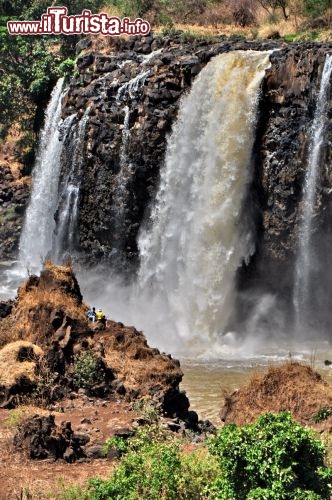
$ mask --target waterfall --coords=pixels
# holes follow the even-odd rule
[[[55,223],[53,217],[56,209],[58,197],[58,180],[60,172],[60,158],[62,146],[59,140],[59,126],[61,115],[61,103],[63,79],[60,79],[54,89],[46,111],[44,128],[41,133],[32,178],[32,188],[30,202],[26,213],[25,222],[21,233],[20,244],[19,261],[22,267],[27,267],[31,270],[38,270],[43,260],[51,249],[52,243],[52,235],[55,227]]]
[[[123,84],[119,89],[117,93],[116,99],[119,101],[123,100],[127,93],[132,98],[134,95],[144,83],[146,78],[150,75],[150,70],[147,70],[140,73],[135,77],[129,81]]]
[[[305,178],[303,190],[303,206],[299,231],[298,246],[298,253],[295,268],[295,281],[293,298],[293,302],[295,314],[295,332],[300,333],[307,325],[313,312],[310,306],[312,289],[311,276],[315,266],[315,255],[313,245],[313,238],[316,197],[320,168],[321,153],[327,121],[327,113],[326,106],[331,86],[330,80],[332,72],[332,55],[327,55],[323,70],[314,117],[311,129],[308,159],[308,166]]]
[[[126,218],[127,204],[130,194],[129,190],[130,188],[130,181],[132,178],[134,171],[134,166],[130,159],[128,152],[128,147],[130,140],[130,129],[129,125],[130,113],[130,109],[128,105],[125,105],[123,109],[124,113],[124,121],[122,131],[122,141],[120,151],[120,156],[119,171],[116,177],[112,207],[114,214],[114,223],[115,231],[118,237],[117,242],[118,246],[117,250],[122,250],[121,247],[125,238],[123,234],[126,228]]]
[[[40,138],[36,160],[33,172],[31,196],[20,241],[19,266],[34,271],[39,270],[43,261],[48,255],[57,261],[61,260],[63,253],[67,251],[72,252],[76,245],[79,191],[84,159],[83,149],[84,145],[85,132],[88,121],[89,109],[86,110],[81,120],[79,122],[76,114],[71,115],[61,122],[61,107],[63,79],[60,79],[53,91],[45,116],[45,124]],[[67,167],[67,175],[61,180],[61,168],[64,163]]]
[[[58,207],[55,215],[56,223],[53,240],[53,246],[52,255],[55,261],[59,262],[66,253],[72,254],[78,246],[78,208],[80,187],[84,166],[84,156],[85,134],[89,119],[90,108],[87,109],[79,122],[72,124],[67,135],[63,141],[63,150],[61,159],[67,167],[67,174],[60,186],[58,198]]]
[[[241,216],[251,174],[250,165],[255,134],[256,114],[261,82],[269,65],[269,52],[236,51],[214,57],[194,81],[191,92],[182,99],[178,119],[168,143],[165,165],[161,173],[159,192],[146,229],[140,233],[139,243],[141,262],[138,279],[138,296],[148,296],[148,310],[151,318],[153,307],[157,316],[167,306],[169,318],[163,323],[168,325],[168,337],[175,328],[178,337],[188,339],[193,343],[195,338],[208,342],[225,332],[233,311],[235,291],[235,276],[240,265],[250,257],[253,247],[250,231],[243,225]]]

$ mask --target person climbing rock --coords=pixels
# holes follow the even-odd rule
[[[86,314],[87,317],[90,321],[95,322],[96,320],[96,314],[97,314],[95,310],[95,307],[92,307],[92,310],[89,310]]]

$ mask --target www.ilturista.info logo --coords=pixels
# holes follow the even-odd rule
[[[135,35],[139,34],[146,35],[150,32],[150,24],[146,21],[138,18],[131,22],[129,18],[109,17],[106,13],[92,14],[90,10],[84,9],[81,15],[77,15],[67,16],[68,11],[66,7],[49,7],[46,14],[43,14],[40,21],[8,21],[7,26],[8,30],[11,35],[21,35],[62,34],[68,35],[75,34],[99,34],[111,36],[118,36],[124,34],[131,35]]]

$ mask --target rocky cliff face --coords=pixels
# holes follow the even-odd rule
[[[181,96],[189,89],[194,78],[213,56],[232,50],[275,50],[271,55],[271,68],[267,71],[262,90],[254,153],[252,186],[249,193],[248,202],[255,215],[256,251],[250,263],[239,271],[239,289],[252,288],[279,294],[288,303],[292,292],[294,259],[297,250],[298,228],[303,182],[306,170],[310,130],[325,57],[332,50],[332,44],[260,42],[227,41],[213,42],[185,40],[179,36],[163,37],[148,36],[111,40],[108,46],[101,51],[94,50],[89,39],[82,40],[78,46],[77,75],[71,79],[63,104],[63,118],[77,113],[78,120],[89,114],[81,151],[84,156],[83,169],[81,173],[77,233],[74,239],[78,249],[89,264],[102,261],[125,273],[131,274],[139,262],[137,238],[141,225],[146,220],[157,189],[160,170],[164,162],[168,135],[176,118]],[[332,209],[331,202],[331,125],[326,133],[317,206],[321,213],[315,230],[324,232],[324,240],[317,250],[322,263],[329,265],[329,244],[332,238],[329,222]],[[68,177],[72,164],[71,144],[65,145],[62,160],[62,179]],[[329,114],[331,118],[331,98]]]
[[[22,177],[18,171],[13,173],[8,163],[5,159],[0,165],[0,259],[3,260],[13,258],[17,252],[19,237],[23,222],[24,213],[29,197],[29,183],[27,178]]]
[[[240,273],[240,287],[253,288],[278,294],[283,306],[290,305],[294,281],[294,268],[298,246],[301,211],[303,207],[302,196],[303,185],[308,167],[308,155],[311,127],[317,102],[317,97],[326,55],[331,51],[331,45],[301,44],[288,46],[271,54],[271,67],[267,72],[263,87],[254,155],[254,178],[251,192],[256,210],[256,228],[257,242],[256,253],[250,265]],[[331,175],[329,165],[331,165],[331,124],[325,132],[325,142],[322,153],[320,178],[315,209],[318,217],[315,226],[316,234],[323,234],[316,249],[322,268],[328,268],[329,260],[328,246],[331,240],[331,230],[328,223],[331,215]],[[331,98],[328,103],[328,116],[331,120]]]
[[[135,266],[138,260],[137,235],[142,221],[155,194],[160,170],[164,160],[167,142],[167,136],[176,117],[181,95],[188,90],[194,77],[214,55],[236,49],[265,49],[273,47],[276,43],[233,43],[181,42],[179,37],[155,38],[151,37],[133,38],[127,41],[117,39],[107,55],[91,51],[78,58],[79,76],[71,80],[70,87],[64,103],[64,116],[90,108],[86,139],[86,162],[83,182],[81,186],[79,234],[80,249],[87,253],[92,261],[104,258],[117,268],[130,268],[132,262]],[[70,166],[64,161],[63,176]]]
[[[254,174],[248,202],[256,213],[256,252],[251,262],[239,272],[239,288],[258,287],[266,291],[281,292],[288,302],[293,284],[293,269],[296,251],[303,182],[306,170],[309,137],[325,56],[332,48],[331,44],[285,44],[250,42],[184,42],[175,37],[155,38],[151,37],[116,40],[105,55],[89,50],[78,58],[79,75],[71,81],[64,105],[63,116],[90,108],[89,123],[86,134],[86,162],[80,200],[79,246],[89,257],[90,261],[105,259],[118,269],[130,269],[138,263],[137,234],[156,192],[160,170],[164,161],[168,135],[176,117],[181,95],[188,90],[193,79],[214,55],[232,50],[275,50],[271,55],[271,68],[267,71],[262,90],[254,154]],[[322,221],[327,240],[331,239],[329,228],[331,175],[327,166],[331,161],[330,148],[324,147],[320,188],[317,205],[324,207]],[[331,139],[331,126],[326,135],[326,147]],[[63,173],[69,168],[68,162],[64,162]]]

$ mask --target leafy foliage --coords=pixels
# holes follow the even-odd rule
[[[327,419],[331,416],[332,416],[332,408],[330,407],[322,407],[313,418],[314,422],[317,423],[321,422]]]
[[[90,486],[91,499],[102,500],[110,498],[128,500],[140,499],[155,500],[160,499],[175,500],[188,499],[192,500],[202,498],[203,493],[207,486],[216,475],[218,470],[217,461],[209,455],[206,449],[199,449],[189,454],[182,454],[181,449],[181,442],[178,438],[161,428],[157,422],[138,430],[134,436],[126,441],[120,440],[110,440],[108,444],[116,447],[124,455],[119,466],[108,481],[96,479],[91,481]]]
[[[35,35],[21,36],[9,35],[7,28],[7,21],[16,19],[27,20],[39,20],[51,3],[47,0],[31,0],[27,1],[17,0],[0,0],[0,136],[5,137],[11,125],[16,122],[20,124],[21,130],[29,135],[30,146],[32,141],[31,130],[38,132],[43,120],[43,112],[53,87],[57,79],[61,75],[67,76],[73,68],[73,63],[72,59],[75,53],[75,46],[78,40],[78,35],[64,36],[49,36]],[[81,13],[83,9],[90,9],[94,12],[98,12],[103,2],[99,0],[66,0],[55,3],[67,7],[69,15]]]
[[[105,373],[103,368],[100,364],[100,360],[93,354],[88,352],[84,352],[75,356],[74,363],[74,381],[77,387],[87,389],[88,391],[95,385],[103,382],[105,378]]]
[[[37,130],[38,126],[35,119],[38,115],[38,110],[44,107],[48,99],[51,90],[57,78],[57,68],[60,59],[49,51],[51,40],[42,37],[9,35],[6,25],[8,17],[0,17],[0,71],[1,75],[0,84],[0,123],[3,136],[13,122],[20,121],[23,128],[27,130],[32,129]]]
[[[312,16],[313,17],[318,16],[324,13],[327,9],[332,8],[332,0],[304,0],[304,12],[308,15]]]
[[[331,489],[332,471],[324,465],[325,451],[323,445],[312,436],[311,432],[293,421],[289,413],[284,412],[276,415],[268,414],[261,416],[256,423],[240,427],[229,425],[220,430],[218,435],[208,441],[208,447],[203,445],[192,452],[183,452],[184,440],[166,431],[156,422],[138,429],[135,435],[128,439],[114,438],[107,441],[106,448],[117,448],[121,456],[118,467],[112,474],[109,480],[93,479],[85,490],[72,490],[72,496],[61,497],[65,499],[116,500],[174,500],[254,500],[327,500]]]
[[[280,500],[292,499],[297,500],[307,499],[316,500],[329,499],[332,477],[332,469],[325,467],[324,462],[325,453],[323,445],[319,441],[315,440],[309,431],[293,421],[289,413],[285,412],[276,415],[267,414],[260,417],[256,423],[240,427],[233,425],[228,425],[220,431],[217,437],[213,438],[209,446],[210,452],[218,458],[222,473],[216,480],[211,489],[212,497],[227,500],[263,499]]]

